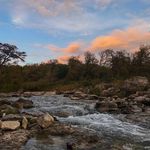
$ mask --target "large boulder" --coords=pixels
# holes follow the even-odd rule
[[[42,127],[43,128],[48,128],[52,123],[53,125],[54,119],[50,114],[47,113],[43,115],[38,118],[37,121],[38,125]]]
[[[141,91],[148,87],[149,86],[149,82],[147,78],[146,77],[142,77],[138,76],[136,77],[134,77],[124,81],[124,83],[122,87],[122,91],[123,89],[126,93],[126,95],[129,95],[138,92],[136,91]]]
[[[33,102],[30,100],[28,100],[21,98],[15,102],[14,103],[13,105],[16,107],[21,109],[22,108],[32,108],[33,106]]]
[[[1,129],[6,130],[15,130],[19,128],[20,126],[20,122],[18,121],[2,121],[1,124]]]

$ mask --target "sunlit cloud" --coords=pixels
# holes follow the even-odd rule
[[[109,34],[104,36],[99,36],[97,37],[91,42],[90,47],[91,50],[97,50],[110,48],[119,49],[124,49],[133,51],[137,50],[138,47],[143,44],[150,44],[150,33],[147,28],[147,31],[146,29],[147,25],[148,26],[144,21],[143,24],[138,25],[134,27],[130,27],[124,30],[117,30],[111,31],[113,32]]]
[[[71,56],[64,55],[62,56],[60,56],[57,58],[58,62],[63,64],[67,63],[70,57]]]

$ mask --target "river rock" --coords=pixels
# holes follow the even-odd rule
[[[150,107],[145,107],[144,109],[145,113],[150,114]]]
[[[141,103],[144,104],[145,106],[149,106],[150,108],[150,98],[145,98],[145,100]]]
[[[20,108],[24,107],[22,108],[32,108],[33,106],[33,102],[30,100],[28,100],[21,98],[15,102],[14,105],[14,106],[18,108],[18,107]]]
[[[96,103],[96,106],[95,107],[97,111],[102,112],[108,112],[113,113],[114,112],[115,113],[119,111],[117,104],[113,102],[106,102],[108,101],[104,102],[105,101]]]
[[[56,95],[56,91],[49,91],[45,92],[43,96],[49,96]]]
[[[27,118],[23,116],[22,123],[22,127],[23,129],[27,129],[28,123],[28,122]]]
[[[146,97],[144,96],[138,96],[140,97],[135,97],[135,99],[134,100],[138,102],[140,102],[144,101]]]
[[[21,121],[22,120],[22,116],[18,114],[10,114],[6,115],[2,117],[2,121],[15,121],[16,120]]]
[[[96,95],[90,95],[87,97],[91,100],[96,100],[100,98]]]
[[[5,105],[3,104],[10,105],[11,105],[11,102],[6,99],[2,99],[4,100],[0,100],[0,106]]]
[[[20,150],[22,146],[26,143],[30,135],[30,132],[26,130],[19,129],[19,130],[4,132],[3,135],[0,136],[0,149],[3,150]]]
[[[20,126],[20,122],[18,121],[2,121],[1,129],[6,130],[15,130],[19,128]]]
[[[117,95],[117,94],[120,90],[114,87],[111,87],[107,89],[102,91],[101,94],[101,96],[103,96],[107,97]]]
[[[0,116],[3,116],[3,114],[7,114],[5,115],[10,114],[18,114],[19,112],[20,111],[16,108],[6,104],[3,104],[5,105],[0,106]]]
[[[126,94],[127,95],[131,95],[129,94],[136,93],[138,91],[139,91],[143,90],[148,87],[149,83],[148,79],[146,77],[142,77],[139,76],[135,77],[134,77],[124,81],[124,83],[122,87],[122,90],[125,90]]]
[[[141,108],[136,105],[132,105],[131,108],[131,112],[135,113],[139,113],[142,112],[142,108]]]
[[[80,100],[80,98],[79,97],[71,96],[70,95],[70,99],[73,100]]]
[[[54,122],[54,118],[49,114],[47,113],[43,115],[38,118],[37,121],[38,125],[42,127],[43,128],[47,128]]]

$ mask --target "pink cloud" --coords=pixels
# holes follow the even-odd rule
[[[81,44],[76,42],[72,42],[74,43],[70,43],[66,48],[62,49],[64,52],[69,53],[74,53],[72,54],[79,52],[81,47]]]
[[[150,39],[150,32],[148,32],[141,30],[137,28],[132,27],[125,30],[115,30],[111,33],[109,35],[103,36],[99,36],[94,39],[91,43],[90,45],[90,49],[95,50],[111,48],[118,49],[125,49],[130,50],[128,49],[135,50],[142,44],[149,43]]]
[[[62,56],[60,56],[56,59],[58,59],[58,62],[63,64],[67,63],[68,59],[69,61],[70,56],[64,55]]]

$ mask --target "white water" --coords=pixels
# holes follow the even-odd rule
[[[136,138],[143,141],[150,141],[150,130],[148,129],[143,128],[139,126],[129,123],[120,121],[120,120],[115,118],[114,116],[106,114],[102,114],[98,113],[100,114],[91,114],[83,116],[78,116],[72,117],[74,116],[70,116],[67,118],[59,118],[60,121],[66,123],[68,123],[74,125],[78,125],[82,127],[86,127],[87,128],[92,129],[95,131],[100,134],[102,133],[108,136],[114,136],[127,137],[136,139]]]

